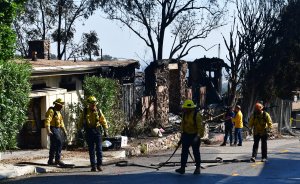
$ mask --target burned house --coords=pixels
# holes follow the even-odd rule
[[[31,78],[32,90],[30,94],[30,105],[28,111],[28,119],[20,133],[19,139],[20,147],[23,148],[46,148],[49,142],[43,122],[47,109],[53,105],[53,101],[58,98],[62,98],[67,104],[71,104],[78,103],[85,93],[82,88],[84,76],[96,76],[110,78],[118,80],[122,87],[122,107],[128,121],[133,117],[133,113],[135,109],[134,94],[134,88],[135,70],[139,65],[138,61],[133,60],[119,61],[84,62],[80,61],[76,62],[70,61],[51,60],[37,59],[37,61],[29,61],[33,68]],[[65,106],[63,112],[64,120],[67,124],[68,120],[64,114],[69,113]]]
[[[159,60],[161,61],[152,62],[145,70],[145,90],[144,95],[142,98],[142,107],[141,111],[143,118],[143,122],[146,121],[153,123],[153,121],[156,127],[160,126],[165,127],[168,123],[168,116],[169,112],[173,113],[178,114],[181,108],[182,101],[186,99],[185,94],[187,64],[185,61],[167,60]]]
[[[200,108],[204,108],[208,104],[217,103],[221,103],[222,99],[220,94],[222,89],[222,71],[223,67],[227,67],[223,60],[216,58],[201,58],[203,59],[198,59],[193,62],[180,61],[174,60],[162,60],[151,63],[145,70],[145,95],[143,98],[143,107],[142,111],[146,120],[156,122],[157,126],[165,126],[168,122],[168,113],[180,114],[182,102],[186,99],[192,99],[197,103]]]
[[[228,65],[221,59],[217,58],[201,58],[196,60],[192,62],[188,62],[189,75],[187,81],[188,87],[192,89],[193,99],[195,103],[197,103],[200,108],[204,108],[207,104],[217,104],[222,102],[221,91],[222,93],[222,70],[225,66],[227,69]]]

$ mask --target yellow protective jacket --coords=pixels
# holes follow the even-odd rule
[[[54,111],[56,110],[52,107],[50,107],[46,113],[45,118],[45,127],[49,127],[51,126],[59,128],[63,128],[65,127],[64,124],[63,118],[60,112],[61,111]]]
[[[249,128],[253,129],[254,136],[255,135],[266,135],[267,133],[267,129],[271,129],[272,127],[272,121],[270,116],[269,113],[265,112],[259,113],[261,114],[255,113],[250,117],[249,124]]]
[[[194,134],[197,133],[197,134],[200,138],[204,136],[204,127],[202,123],[202,117],[200,113],[198,112],[197,111],[196,115],[194,111],[190,111],[192,112],[186,113],[184,114],[182,118],[181,127],[181,131],[184,133],[190,134]],[[193,117],[196,116],[195,118]],[[195,121],[196,119],[196,123]]]
[[[108,128],[107,122],[101,110],[96,109],[98,110],[93,111],[88,108],[87,108],[83,111],[82,111],[78,125],[79,130],[80,129],[84,128],[84,118],[86,118],[86,127],[89,128],[96,128],[101,126],[101,124],[103,128],[106,129]],[[84,115],[84,111],[86,111],[85,113]]]
[[[234,117],[232,119],[233,124],[234,122],[234,127],[237,128],[243,128],[243,115],[241,111],[238,111]]]

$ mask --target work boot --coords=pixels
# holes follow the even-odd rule
[[[196,167],[196,168],[193,174],[197,175],[201,173],[200,171],[200,167]]]
[[[55,163],[57,165],[61,166],[65,166],[65,163],[64,162],[60,160],[56,160]]]
[[[238,146],[242,146],[242,144],[238,144]]]
[[[262,158],[261,162],[267,162],[267,159],[266,158]]]
[[[47,164],[48,162],[48,165],[56,165],[54,161],[52,160],[48,160]]]
[[[98,164],[97,169],[99,172],[103,171],[102,167],[99,165]]]
[[[92,166],[91,170],[92,172],[96,172],[96,167],[94,166]]]
[[[250,160],[250,162],[255,162],[255,157],[251,157]]]
[[[175,172],[182,174],[186,173],[185,172],[185,168],[181,168],[183,167],[180,168],[175,170]]]
[[[223,143],[219,146],[226,146],[226,143]]]

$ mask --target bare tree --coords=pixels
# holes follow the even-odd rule
[[[173,39],[168,57],[173,59],[177,53],[176,59],[179,59],[187,55],[191,49],[199,46],[194,43],[194,41],[202,38],[206,38],[207,36],[212,30],[217,28],[222,25],[221,20],[223,14],[224,14],[226,2],[221,6],[214,0],[201,1],[199,0],[111,0],[106,3],[104,10],[107,14],[109,19],[118,20],[126,26],[145,42],[146,45],[151,49],[153,61],[164,59],[163,53],[165,46],[165,37],[172,37]]]
[[[242,69],[243,60],[245,56],[245,47],[243,39],[240,33],[236,24],[236,19],[234,19],[234,22],[231,29],[229,37],[229,38],[228,42],[223,35],[223,37],[225,44],[226,47],[228,51],[228,56],[226,56],[230,64],[230,70],[227,70],[228,86],[228,104],[229,106],[233,106],[236,104],[238,95],[242,94],[241,93],[241,84],[243,77],[243,67]]]
[[[239,22],[239,33],[240,37],[243,41],[243,45],[245,53],[245,57],[242,57],[242,71],[245,75],[243,77],[243,103],[244,113],[246,118],[249,116],[254,104],[259,98],[259,81],[263,79],[257,69],[263,58],[263,50],[264,50],[266,41],[269,39],[277,28],[276,23],[277,18],[284,3],[284,1],[278,0],[279,1],[269,0],[264,1],[258,0],[236,0],[237,15]]]

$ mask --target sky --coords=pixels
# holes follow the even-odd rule
[[[80,40],[82,33],[87,33],[93,30],[97,32],[99,39],[99,43],[104,55],[110,55],[110,56],[122,59],[132,59],[139,60],[142,67],[143,68],[148,65],[144,61],[148,62],[152,59],[150,48],[145,45],[145,43],[126,27],[121,25],[119,22],[105,19],[103,15],[100,15],[100,12],[98,12],[92,16],[88,19],[83,21],[76,24],[76,35],[75,41],[77,42]],[[227,54],[223,39],[221,34],[228,35],[229,30],[228,25],[215,30],[205,39],[200,40],[197,44],[201,43],[204,47],[208,48],[213,47],[207,51],[200,47],[196,48],[190,51],[189,55],[183,58],[184,60],[188,61],[192,61],[198,58],[207,57],[218,57],[219,50],[218,46],[220,43],[220,58],[226,62],[226,54]],[[171,40],[167,36],[165,41]],[[165,53],[167,50],[165,48]]]

